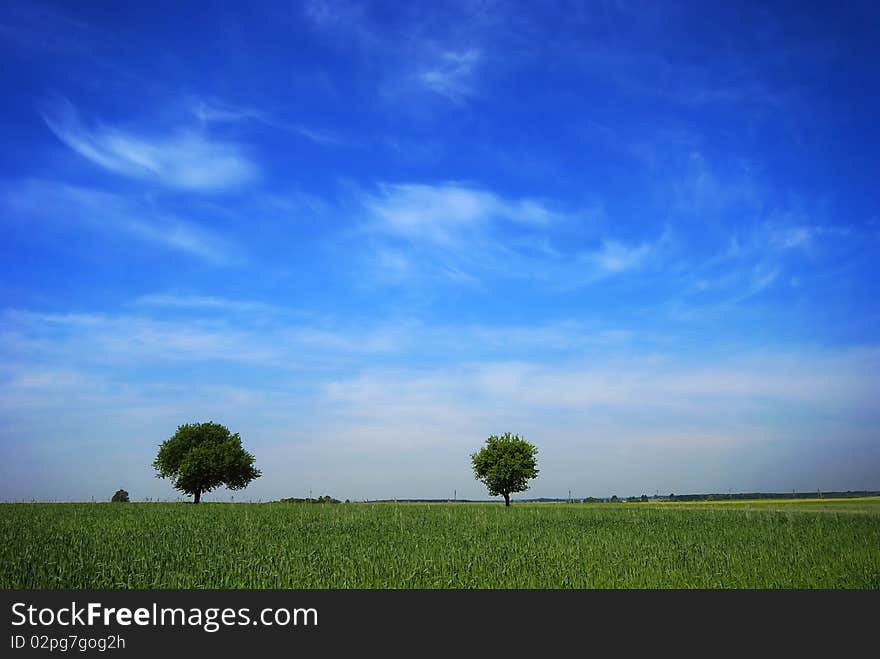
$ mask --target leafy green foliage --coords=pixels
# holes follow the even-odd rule
[[[480,451],[471,455],[475,478],[485,484],[491,496],[504,495],[506,506],[509,506],[509,494],[528,490],[528,481],[535,478],[539,471],[536,467],[537,448],[518,436],[506,433],[501,436],[492,435],[487,439],[486,444]]]
[[[130,502],[129,493],[123,489],[118,489],[111,498],[111,502]]]
[[[253,466],[254,456],[243,449],[238,433],[232,434],[225,426],[212,422],[180,425],[173,436],[161,444],[153,464],[159,478],[170,478],[175,489],[194,496],[194,502],[199,503],[201,494],[222,486],[235,490],[244,488],[254,479],[260,476],[261,472]]]

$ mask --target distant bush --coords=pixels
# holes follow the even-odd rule
[[[112,497],[111,502],[130,502],[129,493],[123,489],[119,489]]]
[[[340,500],[333,498],[328,495],[324,495],[317,498],[284,498],[279,501],[282,503],[330,503],[332,504],[341,503]]]

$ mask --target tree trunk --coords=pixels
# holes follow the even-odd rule
[[[508,507],[510,506],[510,497],[509,493],[503,493],[503,495],[505,499],[505,506]]]
[[[201,501],[200,500],[201,490],[196,490],[194,493],[194,503],[197,504]]]

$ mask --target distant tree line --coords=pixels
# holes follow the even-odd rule
[[[279,501],[282,503],[306,503],[329,504],[336,504],[341,503],[341,501],[328,495],[324,495],[317,498],[306,497],[308,498],[284,498]]]
[[[676,501],[714,501],[760,499],[783,499],[787,498],[794,499],[825,498],[850,498],[872,496],[879,496],[880,492],[868,491],[846,491],[826,492],[818,491],[804,492],[771,493],[763,492],[726,493],[700,494],[670,495],[670,498]]]
[[[683,495],[671,493],[667,495],[653,496],[649,497],[645,494],[623,498],[614,495],[610,497],[587,497],[579,500],[584,503],[618,503],[673,501],[679,502],[694,501],[727,501],[773,499],[846,498],[869,497],[880,496],[880,491],[865,491],[846,491],[824,492],[820,491],[779,493],[765,492],[719,493],[687,494]]]

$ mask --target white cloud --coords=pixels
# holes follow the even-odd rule
[[[0,36],[6,42],[23,48],[64,54],[79,53],[87,51],[107,35],[79,19],[66,14],[62,10],[43,3],[21,2],[7,2],[0,6]]]
[[[205,191],[215,191],[239,186],[255,179],[259,172],[257,166],[246,156],[242,147],[238,144],[211,139],[200,132],[184,129],[178,130],[169,135],[155,136],[103,126],[89,127],[84,125],[72,104],[64,98],[55,102],[43,112],[43,118],[54,134],[69,147],[92,162],[112,172],[139,179],[150,180],[175,188]]]
[[[334,132],[298,124],[287,124],[275,121],[264,122],[270,126],[282,128],[288,132],[292,132],[317,144],[327,146],[333,146],[342,145],[347,143],[345,139]]]
[[[481,57],[481,52],[475,48],[461,51],[444,51],[433,61],[417,74],[417,79],[425,88],[446,98],[455,103],[461,103],[476,92],[473,86],[473,76],[475,67],[479,64]]]
[[[853,233],[852,228],[847,226],[832,226],[799,222],[792,222],[790,218],[774,218],[763,226],[765,246],[776,248],[782,250],[800,250],[809,254],[813,252],[819,242],[851,237]]]
[[[5,312],[0,320],[0,432],[15,432],[42,461],[67,445],[117,446],[120,433],[136,434],[119,463],[140,465],[122,472],[133,477],[148,465],[157,444],[180,422],[213,418],[244,434],[266,475],[246,496],[287,496],[292,474],[322,484],[342,496],[440,496],[448,488],[485,497],[469,475],[467,455],[490,433],[515,431],[538,443],[543,467],[536,488],[554,497],[572,486],[596,493],[668,482],[667,491],[703,487],[754,477],[737,452],[748,445],[750,459],[796,454],[813,461],[822,458],[816,447],[873,446],[880,389],[880,347],[828,349],[800,345],[778,350],[746,348],[713,355],[657,354],[649,341],[565,323],[540,327],[424,326],[389,322],[385,327],[322,327],[280,322],[222,322],[230,299],[155,297],[156,305],[192,303],[207,312],[201,317],[171,321],[147,316]],[[167,487],[145,478],[138,497],[166,493]],[[72,478],[65,497],[89,496],[88,484]],[[538,352],[549,348],[569,351],[564,360],[542,358]],[[694,484],[707,469],[715,469],[706,486]],[[626,341],[625,350],[608,350],[608,341]],[[877,460],[876,451],[853,460]],[[468,357],[461,346],[480,346]],[[761,487],[779,487],[772,478]]]
[[[501,24],[493,16],[496,12],[480,5],[466,9],[454,19],[439,18],[444,12],[439,12],[436,17],[426,15],[417,21],[386,21],[364,4],[345,1],[312,0],[304,5],[304,18],[316,31],[330,37],[335,47],[354,48],[368,61],[381,63],[380,90],[394,99],[396,109],[407,107],[397,103],[400,97],[407,97],[411,102],[414,95],[427,93],[441,97],[458,106],[478,94],[476,75],[483,60],[484,45],[500,30]]]
[[[246,328],[234,325],[221,317],[199,321],[174,321],[145,316],[98,314],[50,314],[7,310],[3,317],[8,345],[15,345],[23,358],[84,362],[93,365],[129,366],[147,362],[200,362],[272,364],[286,353],[280,345],[274,345],[268,333],[261,336]]]
[[[804,205],[804,200],[798,200],[793,207],[775,209],[764,217],[752,222],[742,221],[732,229],[727,229],[724,246],[714,255],[683,269],[684,296],[699,295],[703,303],[683,315],[690,316],[712,313],[755,297],[772,288],[779,282],[786,282],[793,287],[801,286],[803,272],[799,257],[808,257],[811,261],[807,277],[814,277],[835,260],[844,261],[859,253],[860,245],[854,238],[865,236],[851,225],[834,225],[813,221],[809,215],[798,208]],[[717,297],[710,305],[706,296],[709,292]]]
[[[408,183],[380,185],[378,194],[364,196],[362,201],[374,223],[374,228],[414,240],[445,244],[453,243],[462,235],[486,228],[493,222],[504,221],[528,225],[545,225],[560,217],[537,200],[529,199],[510,200],[485,190],[459,183],[448,182],[436,185]]]
[[[813,234],[809,227],[798,226],[789,228],[776,234],[773,238],[776,245],[785,249],[801,247],[806,247],[812,242]]]
[[[880,349],[876,346],[834,350],[809,347],[774,350],[750,348],[702,358],[657,352],[650,339],[619,330],[601,330],[570,322],[532,326],[492,327],[481,325],[429,326],[399,321],[365,328],[307,324],[282,318],[273,321],[226,318],[233,301],[207,297],[146,296],[140,304],[200,304],[214,313],[181,321],[150,316],[85,313],[42,313],[8,310],[2,314],[4,369],[21,362],[42,365],[15,381],[20,388],[76,384],[83,373],[98,366],[135,367],[143,363],[232,363],[263,366],[282,375],[307,363],[322,365],[316,372],[330,403],[349,405],[349,414],[370,416],[398,408],[417,409],[436,401],[444,410],[474,405],[493,415],[508,410],[537,414],[543,410],[566,410],[579,413],[612,408],[675,412],[700,416],[740,414],[745,407],[756,413],[769,405],[787,413],[789,405],[802,406],[801,412],[841,413],[858,408],[869,414],[880,391]],[[421,367],[390,365],[414,354],[420,355]],[[548,350],[568,355],[562,362],[546,358]],[[46,378],[45,373],[77,374],[75,378]],[[325,370],[324,366],[345,364],[343,372]]]
[[[521,415],[539,418],[559,412],[598,417],[625,423],[622,413],[654,419],[660,432],[688,423],[703,423],[709,433],[729,425],[745,414],[787,435],[793,430],[786,424],[807,415],[843,418],[854,415],[876,415],[873,402],[880,393],[880,348],[870,347],[831,351],[808,350],[809,359],[801,351],[775,352],[752,350],[740,353],[736,360],[693,361],[671,356],[659,358],[643,354],[562,364],[521,361],[476,363],[418,370],[378,370],[346,380],[333,381],[326,386],[326,397],[335,404],[346,403],[352,416],[360,418],[390,417],[388,410],[404,410],[414,418],[434,418],[449,414],[471,417],[477,415],[498,416]]]
[[[122,368],[148,363],[183,364],[209,363],[259,366],[282,372],[308,365],[331,366],[367,355],[400,353],[413,345],[410,327],[404,323],[368,328],[344,329],[315,321],[309,322],[258,302],[226,299],[207,296],[184,296],[157,294],[134,299],[134,307],[154,310],[149,312],[119,314],[97,313],[45,313],[8,309],[2,313],[2,349],[8,351],[11,362],[25,359],[65,366],[76,364]],[[168,313],[176,308],[198,312],[184,316]]]
[[[272,113],[247,107],[236,106],[214,100],[194,98],[190,100],[189,108],[193,115],[204,124],[253,122],[268,128],[293,134],[321,145],[329,146],[346,144],[345,140],[333,132],[279,119]]]
[[[475,185],[457,182],[433,184],[414,183],[380,184],[376,193],[361,193],[357,200],[366,212],[366,221],[357,235],[360,239],[365,233],[371,238],[366,259],[375,271],[370,276],[379,283],[395,283],[416,286],[423,280],[441,281],[479,288],[484,286],[487,277],[529,280],[560,290],[579,288],[612,277],[639,271],[656,262],[669,239],[668,230],[655,241],[632,244],[605,238],[593,251],[584,251],[564,235],[568,233],[594,235],[602,229],[592,213],[562,213],[540,199],[507,197]]]
[[[178,308],[185,310],[195,310],[204,309],[235,313],[271,312],[277,310],[273,306],[262,302],[242,300],[233,300],[220,297],[199,295],[182,295],[171,293],[157,293],[139,297],[135,300],[135,304],[141,306]]]
[[[120,233],[168,248],[188,253],[210,263],[227,264],[238,262],[240,256],[224,240],[213,232],[198,225],[158,211],[151,204],[133,197],[125,197],[92,189],[39,180],[27,180],[0,188],[0,207],[5,207],[11,216],[61,224],[74,223],[94,231],[109,233]]]
[[[711,162],[699,150],[692,150],[688,155],[686,162],[682,164],[671,185],[668,180],[661,181],[662,189],[657,191],[664,199],[669,196],[671,187],[672,198],[678,210],[698,217],[704,222],[715,220],[720,215],[736,210],[762,211],[764,203],[764,192],[745,162],[738,167],[725,172]]]
[[[368,27],[363,5],[345,0],[309,0],[303,7],[305,18],[317,29],[326,29],[339,31],[349,35],[354,34],[367,41],[371,41],[376,38]]]
[[[584,255],[585,259],[596,264],[602,272],[610,274],[617,274],[636,269],[642,265],[652,252],[651,245],[643,244],[631,247],[615,241],[605,240],[602,244],[601,248],[595,252]]]
[[[365,201],[366,206],[381,228],[389,232],[416,239],[424,239],[434,242],[449,242],[457,232],[490,221],[498,201],[492,194],[451,184],[438,186],[412,184],[386,185],[380,186],[380,195],[368,197]]]
[[[263,116],[261,112],[248,108],[242,108],[212,101],[210,102],[203,99],[192,99],[190,105],[190,109],[194,116],[204,123],[217,123],[238,122],[250,120],[261,120]]]

